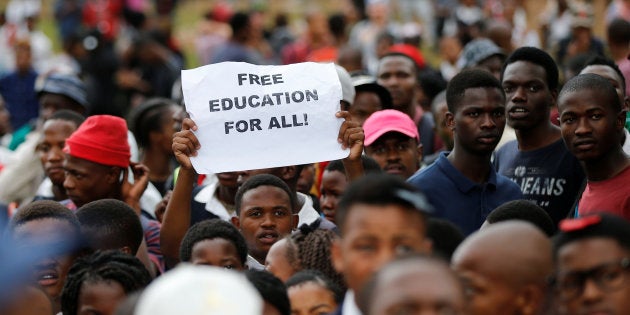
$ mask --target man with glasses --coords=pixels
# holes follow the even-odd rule
[[[578,314],[604,314],[615,315],[630,314],[630,262],[630,223],[622,218],[609,214],[602,213],[569,220],[565,220],[560,223],[560,232],[554,239],[554,255],[557,265],[557,270],[553,281],[557,298],[557,304],[563,314],[571,315]]]

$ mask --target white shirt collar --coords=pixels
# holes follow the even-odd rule
[[[342,306],[342,314],[345,315],[363,315],[356,304],[355,298],[354,294],[352,290],[348,290],[345,295],[345,297]]]

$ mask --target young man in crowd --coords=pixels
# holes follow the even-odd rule
[[[355,181],[345,192],[339,204],[336,215],[336,220],[342,237],[332,244],[331,257],[335,269],[344,275],[348,289],[343,303],[334,314],[343,314],[348,315],[361,314],[356,304],[355,296],[363,287],[371,275],[397,256],[412,252],[421,253],[429,253],[431,249],[431,242],[426,236],[428,214],[432,208],[421,194],[398,177],[386,174],[371,174]]]
[[[548,280],[552,273],[553,264],[551,242],[541,230],[529,223],[516,221],[511,221],[493,224],[473,234],[460,245],[453,255],[452,266],[465,283],[466,291],[470,292],[469,309],[469,315],[479,315],[519,314],[528,315],[545,314],[549,299]]]
[[[618,315],[630,313],[630,281],[628,281],[630,264],[630,223],[625,219],[609,214],[598,214],[562,221],[559,228],[560,232],[554,239],[553,250],[556,266],[556,273],[553,281],[557,298],[556,305],[568,315],[589,314],[603,314]]]
[[[64,165],[65,177],[64,184],[69,200],[62,203],[72,209],[80,207],[92,201],[109,198],[121,200],[134,209],[139,216],[143,227],[147,250],[154,265],[157,269],[151,272],[163,271],[164,267],[159,242],[160,224],[156,221],[147,218],[140,207],[140,198],[148,183],[148,168],[140,164],[130,164],[130,148],[127,138],[127,124],[122,118],[106,115],[96,115],[90,117],[67,139],[64,149],[66,155]],[[129,176],[133,176],[133,185],[128,180]],[[129,173],[130,166],[134,169]]]
[[[289,234],[297,227],[297,216],[293,211],[295,202],[294,195],[284,181],[274,175],[266,174],[259,174],[251,177],[240,187],[235,200],[236,205],[237,217],[232,218],[231,222],[242,234],[247,244],[248,252],[247,264],[249,269],[264,270],[265,259],[272,245]]]
[[[530,47],[522,47],[513,52],[507,59],[502,72],[502,85],[507,97],[506,108],[508,125],[515,130],[517,139],[507,143],[497,151],[494,160],[495,167],[500,174],[509,178],[519,185],[525,199],[533,200],[550,214],[555,224],[568,215],[584,179],[584,175],[578,162],[565,147],[562,141],[559,128],[550,122],[550,111],[556,102],[558,83],[558,69],[553,59],[545,52],[539,49]]]
[[[621,144],[626,113],[614,88],[607,78],[594,74],[582,74],[567,82],[560,93],[558,100],[558,106],[560,117],[560,124],[564,141],[571,152],[581,163],[587,176],[587,184],[578,205],[578,214],[583,215],[601,211],[613,213],[630,220],[630,158],[624,153]]]
[[[62,201],[68,199],[63,183],[65,178],[63,167],[65,156],[63,152],[65,141],[82,123],[85,119],[83,116],[75,112],[67,110],[59,110],[52,115],[44,124],[42,128],[42,135],[36,148],[38,154],[46,177],[38,189],[35,199],[51,199],[57,201]]]
[[[405,180],[414,174],[420,167],[420,162],[422,159],[422,145],[420,142],[420,136],[415,125],[409,116],[399,111],[391,109],[385,109],[377,112],[371,115],[365,122],[363,126],[365,135],[365,149],[366,155],[375,160],[386,173],[398,176]]]
[[[484,70],[468,70],[460,73],[451,80],[447,89],[447,103],[449,111],[447,115],[447,126],[454,131],[454,146],[451,152],[442,154],[433,164],[417,173],[407,181],[427,195],[431,204],[435,207],[435,216],[449,220],[460,228],[465,235],[471,234],[482,225],[487,215],[495,208],[508,201],[523,198],[518,186],[504,176],[497,174],[490,162],[492,154],[501,137],[505,124],[505,98],[498,80]]]
[[[422,136],[421,142],[425,153],[429,154],[433,153],[434,147],[434,131],[433,133],[434,122],[432,117],[423,113],[422,108],[418,105],[421,92],[418,79],[419,71],[417,63],[410,57],[405,54],[396,52],[392,52],[387,54],[379,60],[378,70],[376,75],[378,84],[383,86],[389,91],[392,101],[393,109],[401,111],[410,117],[414,122],[418,129],[418,133]]]

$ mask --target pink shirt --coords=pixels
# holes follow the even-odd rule
[[[588,181],[578,208],[579,216],[593,213],[604,212],[615,214],[630,220],[630,167],[626,167],[624,170],[612,178],[600,181]]]

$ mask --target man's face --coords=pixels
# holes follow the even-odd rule
[[[65,144],[65,140],[76,130],[75,124],[71,122],[63,120],[49,120],[44,124],[43,131],[43,136],[37,147],[40,159],[46,175],[51,180],[54,185],[62,186],[65,179],[63,165],[65,155],[62,150]]]
[[[584,74],[588,73],[595,74],[599,75],[609,80],[609,81],[614,87],[619,97],[621,104],[627,108],[629,103],[624,91],[624,83],[615,70],[608,66],[604,65],[592,65],[584,68],[579,74]]]
[[[348,184],[345,174],[336,170],[325,170],[322,176],[321,188],[320,189],[321,194],[319,200],[321,209],[327,220],[335,223],[335,215],[340,198],[345,191]]]
[[[377,83],[385,87],[390,93],[392,97],[393,108],[404,112],[412,106],[415,106],[415,97],[418,89],[415,66],[411,59],[401,56],[388,56],[381,59],[378,69],[377,76]]]
[[[349,111],[352,120],[356,122],[362,126],[366,119],[373,113],[382,109],[381,101],[377,94],[367,91],[365,91],[356,93],[355,99],[352,105],[349,109]]]
[[[504,99],[498,88],[473,88],[466,90],[454,114],[449,112],[447,114],[447,124],[453,128],[455,137],[455,146],[467,152],[477,155],[489,155],[493,152],[501,137],[505,126],[505,112]]]
[[[377,271],[381,266],[398,256],[411,252],[427,253],[430,249],[430,243],[425,237],[426,232],[424,221],[421,215],[401,206],[393,204],[381,206],[362,204],[353,204],[350,209],[341,232],[343,238],[334,242],[331,251],[331,256],[335,269],[344,275],[348,288],[358,292],[373,273]]]
[[[630,314],[630,275],[627,268],[620,268],[620,261],[630,258],[630,252],[622,247],[613,239],[595,237],[575,241],[562,246],[558,252],[557,275],[557,288],[559,308],[565,313],[573,315],[592,314],[608,314],[613,315]]]
[[[562,136],[568,148],[581,161],[596,160],[600,158],[612,150],[614,146],[620,145],[621,130],[625,122],[625,112],[616,112],[612,110],[611,105],[607,104],[612,100],[602,91],[597,91],[590,89],[584,89],[579,91],[563,94],[558,106],[560,118],[560,124]]]
[[[227,269],[241,270],[245,269],[240,259],[235,245],[230,240],[218,237],[211,239],[204,239],[194,244],[191,251],[190,262],[195,265],[206,265],[219,267]]]
[[[365,148],[367,155],[375,160],[385,172],[399,176],[404,179],[408,178],[418,170],[420,161],[422,157],[421,148],[415,139],[397,132],[387,132],[370,145]]]
[[[55,310],[55,313],[59,312],[62,289],[65,283],[68,272],[74,260],[74,256],[70,255],[64,255],[49,257],[35,263],[33,267],[33,277],[35,281],[47,294],[52,299]],[[29,221],[15,227],[13,234],[13,238],[20,242],[35,242],[50,241],[57,238],[65,239],[69,236],[74,234],[74,227],[67,221],[61,220],[54,218],[45,218],[41,219]]]
[[[462,287],[453,276],[445,272],[446,267],[441,268],[426,263],[418,266],[389,271],[381,275],[374,293],[369,315],[422,314],[463,314],[465,303]]]
[[[66,154],[64,165],[65,177],[63,184],[67,194],[74,204],[78,207],[95,200],[114,197],[121,192],[116,192],[116,189],[120,189],[120,180],[119,182],[120,168],[102,165]]]
[[[518,61],[508,65],[505,69],[502,83],[507,99],[507,112],[508,124],[516,130],[528,130],[549,123],[550,108],[555,102],[557,92],[549,89],[546,77],[546,70],[541,66],[525,61]]]
[[[246,192],[242,195],[240,214],[238,218],[233,218],[232,222],[242,233],[247,243],[249,254],[262,263],[264,263],[266,255],[273,244],[277,241],[291,232],[297,222],[292,213],[292,207],[289,195],[283,190],[277,187],[271,186],[260,186]]]

